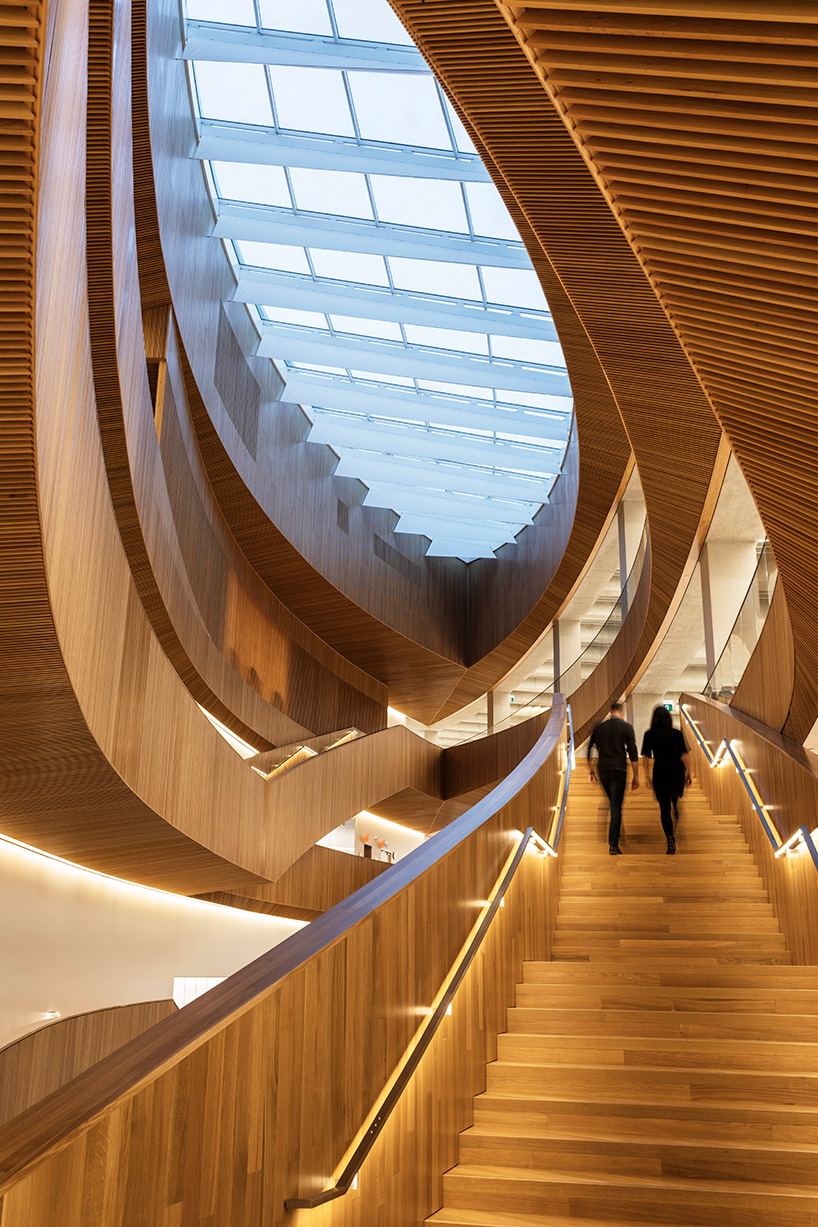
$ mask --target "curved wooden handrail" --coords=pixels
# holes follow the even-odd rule
[[[515,875],[534,831],[530,825],[522,835],[510,863],[499,882],[477,931],[458,964],[449,984],[436,1006],[434,1012],[417,1043],[343,1170],[336,1184],[312,1197],[286,1199],[285,1209],[315,1208],[344,1195],[350,1190],[362,1164],[372,1149],[448,1011],[458,988],[475,958]]]
[[[691,748],[700,767],[700,782],[716,813],[736,813],[784,932],[795,963],[818,964],[818,875],[818,852],[815,829],[818,818],[818,757],[759,721],[704,695],[682,694],[683,713],[693,733]],[[732,761],[737,771],[718,767]]]
[[[353,894],[312,923],[186,1007],[119,1050],[0,1129],[0,1196],[40,1162],[69,1145],[113,1110],[133,1098],[279,988],[286,977],[340,943],[365,922],[373,920],[380,909],[414,885],[492,819],[501,814],[534,779],[561,742],[566,716],[565,696],[557,694],[547,726],[533,748],[495,789],[449,826],[424,843],[386,873]]]

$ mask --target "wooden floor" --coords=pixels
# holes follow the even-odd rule
[[[818,968],[794,966],[736,818],[713,815],[695,787],[682,803],[675,856],[667,856],[655,801],[646,788],[626,796],[622,857],[609,857],[600,793],[581,780],[572,783],[566,827],[564,875],[552,963],[528,964],[495,1061],[487,1067],[487,1091],[475,1099],[474,1126],[460,1135],[460,1163],[444,1176],[444,1207],[426,1222],[461,1227],[544,1227],[676,1224],[687,1227],[818,1227]]]

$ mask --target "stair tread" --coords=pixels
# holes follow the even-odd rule
[[[719,1151],[739,1152],[749,1155],[765,1155],[772,1152],[789,1155],[818,1156],[818,1143],[808,1144],[802,1142],[795,1146],[790,1143],[767,1140],[763,1142],[746,1142],[730,1139],[717,1143],[711,1138],[693,1138],[657,1137],[656,1133],[622,1135],[614,1132],[591,1135],[569,1130],[550,1130],[537,1126],[536,1122],[519,1122],[511,1120],[498,1119],[494,1122],[481,1121],[476,1123],[460,1135],[463,1139],[500,1137],[527,1140],[563,1141],[590,1146],[604,1143],[616,1147],[676,1147],[683,1149],[711,1151],[715,1148]],[[818,1166],[815,1173],[818,1184]]]
[[[446,1178],[490,1178],[499,1180],[540,1182],[544,1184],[560,1182],[581,1185],[609,1185],[664,1190],[728,1192],[732,1195],[773,1196],[818,1200],[818,1186],[796,1186],[750,1181],[713,1180],[660,1175],[655,1176],[613,1173],[579,1172],[532,1168],[523,1169],[511,1167],[471,1164],[459,1164],[446,1174]]]

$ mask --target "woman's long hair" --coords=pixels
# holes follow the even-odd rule
[[[672,727],[672,717],[670,711],[665,707],[660,705],[654,708],[650,725],[651,729],[663,727]]]

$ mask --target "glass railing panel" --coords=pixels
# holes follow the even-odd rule
[[[706,684],[703,693],[722,702],[730,703],[758,640],[769,612],[778,572],[772,550],[768,542],[764,542],[760,550],[758,563],[724,650]]]
[[[559,677],[533,698],[518,707],[507,717],[494,725],[490,732],[494,733],[523,722],[550,709],[555,691],[570,695],[592,674],[614,642],[635,596],[642,574],[647,548],[647,526],[645,526],[633,564],[621,594],[608,617],[591,641],[587,644],[578,657],[561,670]],[[463,740],[470,741],[487,734],[482,732]]]

